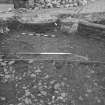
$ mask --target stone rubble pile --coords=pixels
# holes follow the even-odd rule
[[[45,8],[63,8],[61,7],[65,8],[74,7],[86,5],[89,3],[87,2],[93,1],[95,0],[38,0],[37,3],[36,1],[34,6],[36,7]]]

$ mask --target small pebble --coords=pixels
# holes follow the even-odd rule
[[[51,37],[56,37],[56,35],[51,35]]]
[[[93,91],[91,89],[87,89],[87,92],[90,93]]]
[[[94,74],[96,72],[93,70],[91,70],[90,73]]]
[[[34,77],[35,77],[37,76],[33,73],[29,76]]]
[[[54,80],[50,81],[50,84],[54,84],[56,81],[57,80]]]
[[[44,65],[40,65],[40,69],[44,69]]]
[[[30,33],[27,35],[33,36],[34,34],[35,33]]]
[[[29,90],[25,90],[25,95],[28,96],[32,93],[29,92]]]
[[[39,73],[42,71],[39,69],[38,69],[34,72]]]
[[[22,80],[22,77],[18,77],[18,80]]]
[[[3,77],[4,75],[5,74],[0,74],[0,77]]]
[[[45,79],[49,78],[49,75],[47,75],[43,78]]]
[[[21,33],[22,35],[26,35],[28,33]]]
[[[52,100],[54,103],[55,96],[52,96]]]
[[[0,59],[0,62],[4,60],[2,59]]]
[[[39,100],[41,101],[39,102],[43,104],[45,102],[43,100]]]
[[[6,76],[5,74],[5,79],[9,79],[10,77],[10,75],[8,73]]]
[[[18,105],[24,105],[22,103],[18,103]]]
[[[38,33],[34,34],[37,36],[41,36],[42,35]]]
[[[1,62],[2,67],[3,66],[4,66],[8,65],[4,62]]]
[[[88,75],[85,77],[89,78],[92,76]]]
[[[97,86],[98,86],[98,83],[94,82],[94,85]]]
[[[24,87],[21,88],[26,89],[28,88],[24,86]]]
[[[45,96],[46,94],[47,96],[47,92],[45,91],[41,91],[41,94]]]
[[[53,24],[56,26],[59,24],[55,23]]]
[[[42,36],[44,36],[44,33],[39,34]]]
[[[59,94],[58,93],[60,92],[55,90],[55,93]]]
[[[63,100],[63,97],[59,96],[59,97],[56,98],[59,99]]]
[[[75,47],[70,47],[71,49]]]
[[[85,94],[86,97],[90,96],[88,95],[90,94]]]
[[[38,67],[34,66],[34,70],[38,69],[36,68]]]
[[[10,30],[7,26],[6,28],[6,32],[9,32]]]
[[[13,8],[8,8],[8,11],[11,11],[12,9]]]
[[[0,97],[1,100],[4,101],[7,99],[4,97]]]
[[[63,82],[61,82],[61,85],[64,86],[66,84]]]
[[[44,37],[48,37],[48,35],[44,35]]]
[[[40,82],[37,84],[40,86],[43,84]],[[41,86],[41,88],[42,88],[42,87]]]
[[[11,61],[7,64],[11,65],[15,63],[15,61]]]
[[[65,7],[67,8],[71,5],[68,4],[66,4]]]
[[[63,77],[63,80],[66,81],[68,80],[67,77]]]
[[[99,99],[97,99],[97,103],[101,103],[101,100]]]
[[[24,100],[25,104],[29,104],[28,105],[32,104],[32,103],[31,99],[30,99],[26,97]]]
[[[66,93],[61,93],[62,98],[63,97],[66,97]]]
[[[60,88],[60,84],[58,83],[54,85],[55,90],[56,89],[59,89]]]
[[[79,100],[83,101],[83,97],[81,96],[79,96]]]
[[[43,95],[39,93],[38,96],[42,96]]]
[[[32,59],[27,62],[30,64],[34,62],[34,59]]]

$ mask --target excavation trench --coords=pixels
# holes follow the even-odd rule
[[[38,104],[45,105],[54,105],[52,104],[59,105],[57,104],[66,105],[104,105],[105,103],[105,84],[104,86],[105,78],[105,42],[103,36],[103,32],[101,35],[102,29],[101,31],[98,27],[97,30],[90,26],[83,23],[79,23],[79,26],[76,32],[70,33],[69,29],[71,29],[72,23],[71,26],[63,24],[55,25],[55,23],[43,24],[31,25],[33,24],[21,24],[16,21],[8,22],[3,25],[5,30],[6,25],[8,26],[9,32],[1,33],[0,36],[0,94],[0,103],[3,105],[9,105],[13,104],[18,105],[35,105],[33,104],[40,105]],[[62,27],[64,28],[59,28]]]

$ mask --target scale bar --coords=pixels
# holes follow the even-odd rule
[[[88,60],[88,57],[82,56],[77,54],[69,53],[57,52],[45,52],[39,53],[27,52],[20,52],[16,54],[18,54],[22,55],[20,54],[33,55],[70,55],[75,57],[80,58],[87,60]]]
[[[39,53],[27,52],[20,52],[15,54],[31,54],[35,55],[33,54],[45,55],[71,55],[73,53],[68,53],[56,52],[45,52]]]

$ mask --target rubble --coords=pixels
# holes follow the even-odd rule
[[[80,101],[85,103],[84,99],[85,100],[89,100],[90,96],[92,99],[91,101],[95,99],[95,104],[93,105],[96,105],[96,103],[101,103],[102,101],[101,97],[99,95],[98,97],[98,92],[97,88],[100,89],[99,84],[96,87],[94,84],[93,80],[97,78],[97,77],[94,76],[96,73],[95,69],[94,68],[95,74],[91,73],[91,69],[90,68],[86,69],[87,68],[87,64],[85,68],[82,63],[80,67],[77,71],[76,69],[77,69],[76,65],[72,63],[72,64],[75,69],[74,68],[72,72],[70,68],[68,69],[63,71],[64,73],[61,72],[60,74],[54,74],[53,71],[46,71],[46,68],[40,69],[40,73],[36,73],[39,72],[39,64],[35,65],[38,67],[34,70],[33,69],[32,64],[28,63],[31,67],[27,68],[28,70],[29,71],[25,70],[23,73],[18,72],[18,71],[14,72],[14,62],[12,61],[8,61],[13,63],[11,65],[7,63],[5,64],[7,65],[3,65],[3,68],[5,68],[3,76],[4,76],[0,82],[4,84],[7,83],[14,83],[16,91],[16,95],[18,102],[18,103],[14,105],[35,105],[33,104],[41,105],[39,104],[44,105],[47,103],[49,105],[53,105],[51,104],[57,105],[61,104],[62,105],[68,105],[73,102],[80,102]],[[91,75],[91,77],[89,78],[87,78],[87,82],[85,78],[86,74]],[[6,99],[6,97],[0,96],[0,100],[1,98],[4,102]],[[93,94],[94,92],[97,93],[97,96],[96,96]],[[11,66],[13,71],[9,70],[9,69]],[[90,93],[94,95],[94,97],[91,97]],[[18,77],[19,77],[21,73],[21,79],[17,78]],[[11,103],[7,105],[13,105],[15,104]],[[85,80],[85,84],[81,81]],[[87,86],[86,87],[83,85],[87,84]],[[91,88],[87,89],[87,87],[88,86]],[[80,89],[80,91],[79,88],[81,88],[83,89],[83,91]],[[6,75],[9,75],[7,79]],[[4,81],[5,81],[6,78],[6,82],[1,82]],[[77,92],[81,92],[79,93],[77,95]],[[78,98],[75,98],[75,94],[76,96]],[[83,69],[83,73],[81,70]],[[84,72],[84,70],[86,70],[86,72]],[[78,103],[75,104],[78,105]],[[0,72],[1,74],[1,69]],[[50,72],[51,72],[53,73],[49,73]],[[26,75],[23,74],[25,73]],[[11,76],[14,75],[13,77]],[[91,82],[90,84],[88,83]],[[17,72],[17,74],[15,73]],[[33,75],[34,73],[34,77]],[[64,76],[65,74],[65,78]],[[92,78],[92,74],[93,76]],[[82,85],[80,84],[82,83]],[[92,84],[92,88],[91,86]],[[95,90],[96,88],[96,92]],[[42,63],[41,64],[42,66]],[[84,75],[81,75],[82,74]],[[23,75],[25,76],[22,76]],[[68,75],[70,76],[67,76]]]
[[[35,7],[44,8],[60,8],[65,7],[63,8],[75,7],[83,5],[83,6],[89,4],[87,3],[91,1],[92,3],[93,1],[94,0],[87,1],[89,0],[74,0],[76,1],[72,0],[44,0],[46,1],[42,0],[39,0],[36,4],[35,2]]]

